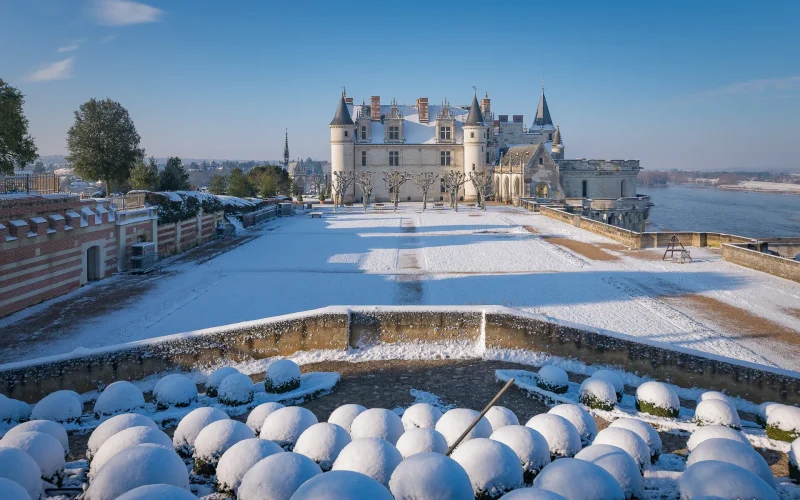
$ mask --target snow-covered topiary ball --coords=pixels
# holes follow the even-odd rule
[[[445,454],[448,448],[447,442],[443,435],[434,429],[426,428],[413,428],[406,431],[398,440],[396,446],[398,450],[405,459],[415,454],[431,452]]]
[[[595,422],[591,415],[586,410],[580,406],[575,404],[560,404],[550,409],[547,413],[551,414],[558,415],[566,419],[576,427],[581,437],[581,441],[584,446],[588,444],[593,440],[597,433],[597,427]]]
[[[127,492],[116,500],[195,500],[198,498],[190,492],[182,488],[176,486],[163,484],[155,484],[151,485],[141,486]]]
[[[728,427],[717,425],[710,425],[697,428],[690,436],[687,442],[687,449],[691,452],[700,444],[706,440],[713,439],[727,439],[749,445],[751,444],[746,437],[740,432]]]
[[[608,427],[599,432],[593,442],[594,445],[604,444],[618,447],[627,453],[633,458],[640,470],[650,469],[651,463],[651,458],[650,449],[645,441],[639,435],[632,431],[621,427]]]
[[[519,458],[512,448],[499,441],[483,438],[477,438],[464,442],[451,454],[451,458],[463,467],[469,477],[476,498],[498,498],[509,491],[523,486],[523,472]]]
[[[680,492],[681,500],[704,498],[743,499],[778,500],[778,496],[772,488],[758,476],[736,465],[726,462],[709,460],[696,463],[687,468],[681,475],[678,483]]]
[[[534,481],[534,487],[554,492],[570,500],[623,500],[625,497],[624,493],[614,477],[601,467],[590,462],[571,458],[566,458],[554,461],[543,469]]]
[[[627,429],[635,433],[644,440],[650,450],[651,463],[655,463],[661,453],[662,445],[661,439],[657,431],[649,424],[641,420],[633,418],[623,418],[614,421],[608,426],[613,428],[617,427]]]
[[[140,426],[147,426],[157,430],[159,428],[152,419],[143,415],[127,413],[115,416],[101,423],[92,433],[88,441],[86,457],[90,461],[93,456],[105,442],[111,437],[121,431],[128,428]]]
[[[655,381],[650,381],[642,384],[637,388],[635,405],[637,410],[641,412],[663,417],[676,418],[678,415],[680,407],[680,402],[677,394],[673,388],[666,384]]]
[[[306,456],[295,453],[288,452],[286,453],[277,453],[263,459],[256,464],[245,474],[237,491],[238,500],[288,499],[294,498],[294,494],[305,482],[318,475],[323,473],[317,464]]]
[[[68,390],[61,390],[49,394],[37,403],[32,410],[31,414],[31,418],[35,420],[51,420],[62,423],[67,422],[72,422],[79,419],[83,412],[83,405],[79,395],[76,392]]]
[[[729,402],[716,399],[708,399],[700,402],[696,407],[694,420],[699,426],[710,425],[722,425],[736,429],[741,429],[741,424],[740,419],[736,410]]]
[[[551,456],[551,458],[570,457],[574,456],[582,448],[580,434],[574,425],[563,417],[552,414],[540,414],[534,416],[526,423],[526,427],[532,428],[541,434],[547,441]]]
[[[507,445],[516,453],[523,469],[523,479],[526,484],[531,484],[536,475],[551,461],[550,451],[546,439],[537,431],[529,427],[518,425],[501,427],[491,435],[490,439],[498,441]]]
[[[254,408],[248,416],[246,424],[257,435],[260,433],[264,420],[272,413],[277,410],[285,407],[284,405],[274,402],[269,402],[258,405]]]
[[[771,470],[765,459],[749,445],[726,439],[708,439],[694,448],[687,461],[687,468],[702,461],[716,461],[727,462],[741,467],[758,476],[775,490],[775,484]]]
[[[567,373],[562,369],[553,365],[545,365],[539,371],[537,377],[537,386],[542,389],[559,394],[567,393],[569,379]]]
[[[300,367],[293,361],[286,359],[273,361],[268,367],[265,376],[264,384],[266,392],[271,393],[284,393],[296,389],[300,387],[301,377]]]
[[[0,422],[16,422],[25,420],[30,417],[31,411],[31,407],[27,403],[14,399],[8,398],[7,396],[0,394]]]
[[[400,417],[390,410],[379,408],[373,408],[365,411],[356,416],[351,424],[350,433],[353,439],[357,439],[370,437],[383,439],[394,445],[405,430],[403,423]]]
[[[366,410],[366,408],[357,404],[345,404],[335,409],[328,418],[328,422],[338,425],[345,429],[349,434],[352,422],[358,415]]]
[[[279,409],[273,412],[265,419],[260,432],[260,438],[270,440],[275,442],[286,450],[291,451],[302,433],[307,429],[318,422],[316,416],[310,411],[301,407],[292,406]]]
[[[399,463],[404,459],[395,446],[382,439],[376,438],[361,438],[354,440],[342,449],[332,467],[332,471],[347,470],[362,473],[387,486],[393,472]]]
[[[428,452],[416,454],[410,458],[402,461],[395,469],[389,482],[389,489],[396,500],[417,500],[426,498],[447,500],[452,499],[471,499],[473,495],[473,489],[469,477],[461,465],[453,459],[438,453]]]
[[[106,440],[93,456],[90,472],[90,477],[94,477],[111,458],[122,451],[137,445],[147,443],[160,445],[170,449],[173,443],[168,436],[160,430],[147,426],[139,426],[125,429],[115,434]]]
[[[175,486],[190,491],[189,476],[186,466],[180,458],[173,450],[159,445],[149,444],[142,444],[123,450],[110,459],[92,480],[84,496],[84,500],[115,500],[125,493],[141,486],[149,485],[164,484]]]
[[[29,454],[22,450],[15,448],[5,447],[5,444],[0,444],[0,476],[14,481],[21,485],[27,492],[33,500],[39,499],[43,491],[42,478],[42,473],[37,463]]]
[[[274,442],[257,438],[250,438],[238,442],[225,451],[219,460],[216,469],[217,491],[224,494],[234,494],[240,485],[243,477],[255,464],[267,457],[277,453],[283,453],[283,449]]]
[[[255,437],[251,429],[239,421],[228,419],[223,419],[211,423],[202,429],[195,440],[193,456],[195,473],[206,475],[213,475],[218,462],[222,455],[233,445],[243,440]]]
[[[156,384],[153,390],[153,396],[159,410],[163,410],[172,406],[181,407],[187,406],[197,398],[198,393],[197,388],[194,382],[186,376],[179,374],[170,374],[160,379]]]
[[[69,454],[69,445],[67,432],[62,425],[56,422],[48,420],[33,420],[24,423],[18,424],[7,432],[6,436],[24,432],[43,432],[51,435],[59,441],[64,449],[64,454],[65,456]]]
[[[549,491],[537,488],[522,488],[510,492],[502,496],[500,500],[567,500],[563,496]]]
[[[19,449],[31,456],[40,469],[42,479],[59,485],[63,475],[65,464],[63,447],[57,439],[49,434],[41,432],[22,432],[11,435],[6,435],[0,442],[0,446]]]
[[[706,391],[701,394],[697,399],[697,403],[708,400],[718,400],[723,401],[732,405],[733,405],[730,399],[724,393],[717,391]]]
[[[581,384],[579,391],[579,402],[591,408],[608,411],[613,410],[618,400],[614,387],[611,382],[598,378],[591,377],[584,380]]]
[[[789,467],[790,478],[796,483],[800,483],[800,438],[799,438],[792,442],[788,455]]]
[[[614,477],[622,489],[626,499],[642,497],[644,484],[640,469],[632,457],[622,449],[615,446],[603,444],[589,446],[585,448],[574,457],[579,460],[585,460],[601,467]]]
[[[292,500],[394,500],[387,488],[367,475],[352,471],[340,470],[314,476],[303,484],[292,496]]]
[[[335,424],[327,423],[318,423],[311,426],[303,432],[297,441],[294,448],[294,452],[302,454],[315,461],[324,472],[330,470],[334,462],[343,448],[351,442],[351,436],[341,427]]]
[[[614,387],[618,402],[621,402],[624,394],[624,383],[618,372],[603,369],[597,371],[591,375],[591,378],[601,379],[611,383]]]
[[[517,417],[512,410],[501,406],[492,406],[485,415],[485,417],[489,422],[492,427],[493,432],[506,425],[520,425]]]
[[[0,477],[0,498],[7,500],[30,500],[30,496],[26,490],[19,484],[9,479]]]
[[[417,403],[405,410],[401,419],[405,429],[408,430],[418,428],[425,428],[434,429],[437,422],[442,417],[442,412],[437,408],[427,403]]]
[[[774,409],[782,406],[781,404],[772,402],[765,402],[759,405],[759,410],[756,416],[756,420],[762,427],[766,427],[767,423],[767,417],[770,412]]]
[[[229,416],[223,411],[219,409],[210,407],[204,407],[193,410],[181,419],[173,435],[173,446],[179,454],[185,457],[191,456],[194,450],[195,440],[204,427],[214,422],[222,420],[228,420]]]
[[[205,384],[206,395],[210,397],[217,397],[219,386],[226,377],[230,375],[240,373],[236,368],[228,366],[217,369],[210,373],[207,378]]]
[[[117,381],[107,386],[96,400],[94,407],[94,411],[97,416],[106,416],[126,412],[143,407],[145,403],[144,397],[140,389],[130,382],[126,381]]]
[[[223,404],[231,406],[235,406],[247,404],[253,400],[254,392],[254,388],[253,383],[249,376],[239,373],[235,373],[227,376],[221,383],[218,388],[218,395],[219,401]]]
[[[472,423],[478,417],[480,413],[474,410],[463,408],[456,408],[448,411],[439,419],[435,426],[435,430],[441,433],[447,441],[448,446],[452,446],[461,435]],[[462,444],[469,440],[477,438],[489,438],[492,433],[492,427],[487,419],[483,416],[461,442]]]
[[[767,427],[766,425],[767,436],[774,439],[791,442],[800,437],[800,408],[786,405],[780,405],[779,407],[769,410],[767,417]]]

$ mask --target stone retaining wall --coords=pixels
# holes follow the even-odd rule
[[[749,249],[742,245],[728,244],[722,245],[724,260],[730,262],[752,269],[770,274],[800,283],[800,262],[786,258],[756,251]]]

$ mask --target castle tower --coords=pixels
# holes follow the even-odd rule
[[[553,137],[551,149],[551,156],[555,159],[564,159],[564,147],[561,136],[560,131],[560,127],[557,125],[555,133]]]
[[[284,162],[284,166],[288,171],[288,166],[290,155],[289,156],[288,135],[288,129],[286,129],[285,136],[285,143],[283,156]]]
[[[330,123],[331,145],[331,173],[347,170],[353,170],[355,166],[354,159],[354,143],[355,127],[348,108],[345,98],[345,93],[343,90],[339,104],[334,117]],[[345,197],[345,201],[352,201],[352,195]]]
[[[482,172],[486,172],[485,155],[485,150],[487,142],[486,135],[486,127],[484,121],[484,117],[475,94],[470,109],[463,127],[464,139],[464,172],[468,177],[471,171]],[[464,197],[465,201],[477,201],[477,193],[472,183],[468,180],[464,185]]]
[[[537,109],[537,111],[533,126],[534,129],[554,129],[553,124],[547,103],[544,91],[544,86],[543,84],[540,100]]]

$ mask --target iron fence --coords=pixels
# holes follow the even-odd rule
[[[19,193],[27,193],[50,194],[60,192],[60,185],[59,178],[53,174],[16,174],[14,175],[0,175],[0,194]]]
[[[109,198],[111,207],[112,206],[116,211],[137,209],[145,207],[145,193],[129,193],[129,194],[118,196],[113,196]]]

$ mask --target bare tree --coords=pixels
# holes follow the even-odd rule
[[[335,171],[331,182],[332,189],[335,194],[334,197],[334,211],[336,210],[337,202],[336,196],[338,197],[338,201],[343,207],[344,203],[344,195],[348,188],[354,181],[353,171]]]
[[[426,209],[428,193],[431,187],[438,178],[438,174],[434,172],[423,172],[415,174],[413,177],[416,185],[422,192],[423,194],[423,212]]]
[[[492,192],[492,175],[485,172],[480,172],[470,171],[470,179],[478,194],[478,204],[483,210],[487,209],[485,204],[486,198]]]
[[[356,183],[361,190],[363,195],[362,201],[363,203],[364,212],[366,212],[372,192],[374,188],[374,172],[370,171],[358,171],[356,179]]]
[[[392,194],[392,199],[394,206],[394,211],[396,211],[399,203],[399,187],[411,179],[411,175],[407,172],[396,170],[393,170],[383,173],[383,179],[386,185]]]
[[[458,209],[458,193],[462,185],[466,183],[467,179],[466,174],[460,171],[454,170],[450,170],[445,173],[443,177],[446,188],[450,195],[450,205],[456,212]]]
[[[314,193],[318,194],[322,191],[325,180],[325,176],[321,174],[312,174],[309,179],[314,189]]]

